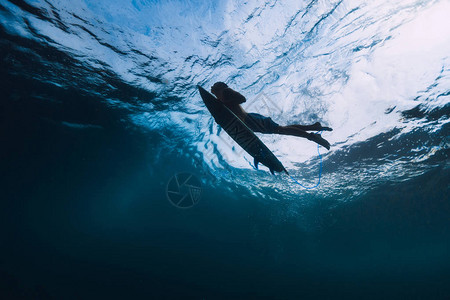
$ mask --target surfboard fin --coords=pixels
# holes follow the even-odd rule
[[[258,166],[259,162],[255,157],[254,160],[254,165],[257,170],[258,168]]]
[[[275,175],[274,171],[271,167],[270,169],[270,173],[271,171],[272,175]]]

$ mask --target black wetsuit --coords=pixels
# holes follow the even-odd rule
[[[246,102],[246,98],[244,96],[230,88],[225,88],[223,91],[224,104],[232,111],[251,129],[255,132],[268,133],[277,133],[277,129],[279,125],[273,121],[270,117],[266,117],[262,115],[255,113],[246,113],[239,104]]]

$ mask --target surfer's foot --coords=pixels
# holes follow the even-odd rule
[[[324,147],[328,150],[330,149],[330,145],[329,142],[324,139],[318,134],[310,133],[308,137],[307,136],[308,140],[309,140],[313,141],[320,145]]]
[[[320,122],[317,122],[311,125],[290,125],[306,131],[332,131],[333,129],[329,127],[323,127]]]
[[[319,123],[321,122],[316,122],[316,123],[312,125],[316,128],[318,128],[315,130],[320,131],[332,131],[333,129],[329,127],[324,127]]]

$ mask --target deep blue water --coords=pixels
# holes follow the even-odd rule
[[[0,298],[5,299],[97,299],[101,298],[158,299],[362,299],[448,299],[450,294],[450,170],[449,166],[450,50],[449,1],[265,1],[207,3],[196,1],[38,1],[0,0],[1,180],[3,195],[0,202]],[[281,173],[273,177],[266,168],[256,171],[247,163],[252,159],[215,124],[197,93],[196,83],[208,88],[220,79],[248,97],[244,109],[270,116],[280,124],[320,122],[335,129],[322,135],[331,142],[331,150],[319,149],[323,159],[322,181],[317,189],[305,190]],[[318,181],[319,160],[316,145],[304,139],[273,135],[258,135],[298,181],[311,186]],[[168,200],[174,174],[190,173],[201,182],[201,196],[193,207],[179,209]]]

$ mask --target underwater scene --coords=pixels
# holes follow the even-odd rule
[[[310,0],[220,1],[176,0],[0,0],[0,46],[1,196],[0,299],[450,299],[450,0]]]

